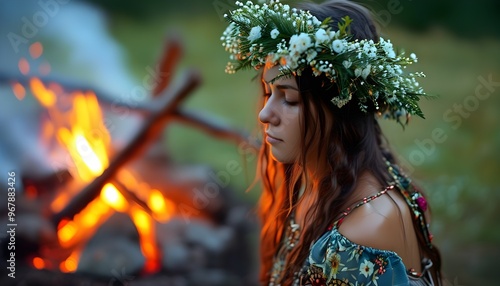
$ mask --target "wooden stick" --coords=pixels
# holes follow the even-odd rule
[[[250,142],[253,148],[259,149],[261,144],[258,142],[251,142],[248,137],[229,127],[218,122],[213,117],[195,115],[194,113],[186,111],[179,110],[172,114],[172,119],[180,121],[200,129],[218,138],[236,140],[238,143],[243,142]],[[63,79],[50,78],[47,77],[39,79],[46,85],[54,81],[68,91],[79,90],[93,90],[100,102],[105,105],[110,105],[115,107],[126,108],[131,111],[139,113],[146,116],[152,112],[159,105],[161,101],[159,97],[154,97],[150,102],[137,102],[131,105],[125,102],[115,102],[110,99],[115,97],[106,94],[92,87],[82,85]],[[25,86],[29,85],[29,79],[25,77],[17,77],[5,75],[0,73],[0,82],[18,82]],[[174,56],[165,55],[163,61],[164,70],[167,71],[169,67],[173,67],[178,59]],[[173,51],[180,47],[180,44],[171,39],[168,43],[166,50]],[[163,85],[167,85],[170,79],[165,78]]]
[[[256,150],[259,150],[261,143],[255,140],[250,140],[248,135],[239,132],[227,125],[219,122],[212,117],[206,116],[202,116],[193,112],[181,110],[178,110],[169,116],[171,116],[173,120],[177,120],[184,123],[200,129],[212,136],[223,139],[233,140],[239,143],[245,142],[250,144],[250,146]]]
[[[113,159],[106,170],[97,178],[74,197],[71,201],[63,210],[52,217],[52,221],[55,227],[64,219],[71,219],[82,210],[94,199],[99,195],[102,188],[109,180],[113,178],[121,167],[144,151],[145,147],[159,135],[168,115],[174,112],[186,96],[191,92],[201,83],[201,78],[199,74],[194,72],[189,72],[184,78],[178,90],[169,89],[162,98],[163,104],[158,106],[143,125],[142,127],[127,146]]]
[[[155,215],[154,214],[154,213],[147,204],[147,203],[141,200],[135,193],[131,191],[121,182],[115,179],[114,179],[110,181],[125,198],[126,200],[130,202],[130,201],[134,202],[147,213],[151,216]]]
[[[156,85],[151,93],[155,97],[159,95],[169,84],[171,80],[175,67],[178,63],[182,55],[182,45],[179,36],[173,33],[171,33],[167,39],[159,65],[158,73],[155,79]]]

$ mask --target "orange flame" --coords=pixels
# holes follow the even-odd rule
[[[112,184],[108,183],[103,188],[101,192],[101,199],[114,209],[117,211],[121,212],[125,212],[128,208],[128,204],[125,198],[120,193],[116,187]]]
[[[77,270],[78,264],[79,259],[81,254],[81,250],[77,250],[77,251],[72,252],[70,256],[60,264],[59,269],[60,267],[61,272],[68,273],[74,272]]]
[[[32,78],[30,81],[30,87],[33,93],[33,94],[40,103],[45,107],[51,107],[55,104],[56,100],[55,94],[49,89],[46,89],[43,83],[37,78]]]
[[[152,273],[157,271],[160,267],[160,261],[161,259],[156,242],[155,229],[155,223],[153,219],[145,212],[141,209],[136,207],[131,210],[132,219],[138,230],[141,243],[141,250],[143,254],[146,259],[146,264],[143,270],[147,273]]]
[[[160,267],[161,258],[156,240],[155,227],[157,221],[164,222],[171,218],[175,209],[174,203],[164,197],[160,191],[152,188],[147,184],[139,181],[135,175],[125,169],[121,169],[115,178],[120,184],[106,183],[99,195],[71,220],[62,221],[58,226],[57,235],[60,245],[71,253],[64,261],[58,260],[59,268],[62,272],[72,272],[76,271],[83,246],[103,223],[115,212],[123,212],[129,214],[138,230],[141,250],[146,259],[144,271],[150,273],[157,271]],[[42,140],[49,142],[55,138],[59,144],[67,151],[69,160],[58,164],[67,167],[68,162],[73,162],[69,169],[76,183],[87,184],[103,173],[109,164],[108,153],[111,148],[111,137],[104,123],[103,116],[96,95],[92,92],[75,91],[68,94],[59,84],[46,84],[36,77],[29,80],[29,86],[32,93],[42,106],[46,108],[49,118],[42,126]],[[52,212],[58,212],[63,209],[80,188],[70,188],[60,192],[52,201],[51,206]],[[149,206],[153,213],[153,217],[146,212],[135,203],[128,202],[122,193],[121,187],[133,192]],[[39,58],[43,52],[43,46],[37,42],[30,46],[30,54],[33,59]],[[47,268],[50,261],[36,256],[32,261],[35,268],[40,269]],[[12,87],[17,98],[21,100],[25,95],[24,87],[16,82]],[[19,68],[23,74],[29,73],[29,62],[22,58],[19,62]],[[51,66],[47,63],[49,72]]]
[[[162,222],[166,222],[174,215],[175,207],[175,203],[170,200],[166,199],[163,195],[159,190],[154,189],[150,191],[148,202],[147,200],[148,205],[155,214],[155,218]]]
[[[90,203],[79,213],[72,220],[65,222],[61,222],[59,225],[57,234],[59,239],[59,242],[62,247],[69,248],[73,247],[78,244],[87,240],[94,234],[98,227],[108,219],[113,213],[113,209],[106,204],[99,196]]]

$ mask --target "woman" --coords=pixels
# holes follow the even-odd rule
[[[226,16],[230,23],[222,38],[231,59],[226,71],[230,73],[250,67],[260,70],[265,97],[259,120],[263,123],[265,140],[260,153],[260,169],[264,188],[259,205],[262,222],[261,241],[261,282],[265,285],[441,285],[439,251],[432,245],[426,217],[427,204],[424,198],[397,166],[385,143],[377,118],[382,115],[404,125],[411,114],[423,116],[418,104],[419,98],[427,96],[419,86],[415,78],[423,74],[407,74],[402,71],[406,65],[416,62],[416,56],[405,57],[395,53],[390,42],[379,37],[369,13],[362,7],[352,2],[337,0],[319,4],[306,4],[299,11],[276,1],[261,5],[236,3],[241,7]]]

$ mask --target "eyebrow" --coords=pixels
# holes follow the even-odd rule
[[[297,91],[299,90],[295,87],[291,85],[287,84],[275,84],[275,87],[279,89],[291,89]],[[262,80],[265,85],[269,84],[273,84],[269,81],[269,82],[263,79],[264,80]]]
[[[290,89],[298,91],[299,90],[295,87],[290,85],[284,84],[279,84],[275,85],[277,87],[275,88],[282,89]]]

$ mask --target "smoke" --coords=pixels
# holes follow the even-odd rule
[[[129,94],[131,89],[138,84],[127,68],[124,51],[120,45],[110,34],[106,15],[99,9],[86,2],[74,0],[41,0],[37,1],[0,1],[0,80],[0,113],[0,141],[0,173],[4,174],[13,170],[35,176],[43,176],[49,171],[55,171],[46,155],[49,150],[37,141],[39,137],[39,123],[43,115],[43,109],[28,92],[22,102],[16,98],[11,89],[11,81],[5,78],[15,79],[23,76],[18,69],[19,59],[24,58],[29,62],[30,68],[27,77],[40,76],[42,66],[50,65],[50,78],[67,80],[102,91],[102,95],[110,95],[111,99],[121,97],[122,103],[128,99],[120,95]],[[115,131],[122,132],[127,126],[129,134],[138,121],[131,117],[115,123]],[[30,56],[29,47],[36,42],[41,42],[44,47],[44,55],[35,59]]]

